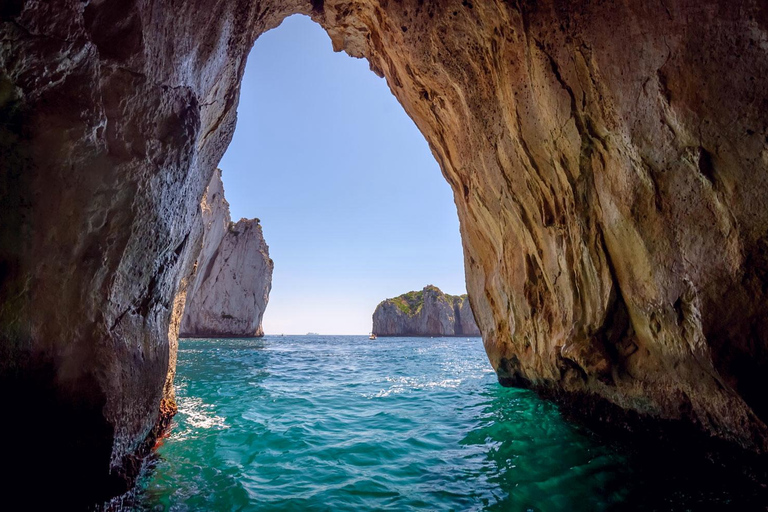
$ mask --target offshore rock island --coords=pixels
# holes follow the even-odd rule
[[[373,314],[373,333],[378,336],[480,336],[480,331],[475,321],[467,294],[456,296],[443,293],[440,289],[432,285],[428,285],[422,291],[412,291],[394,298],[384,300],[378,305]]]
[[[274,265],[269,256],[269,249],[263,237],[262,229],[258,219],[242,219],[235,224],[231,221],[228,203],[225,198],[221,176],[221,170],[217,169],[201,203],[201,209],[204,226],[203,246],[195,268],[192,285],[186,299],[186,305],[180,328],[180,337],[263,337],[262,318],[268,302]]]

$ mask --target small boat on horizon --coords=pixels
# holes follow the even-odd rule
[[[370,341],[371,340],[373,340],[377,339],[377,337],[372,331],[369,336]]]

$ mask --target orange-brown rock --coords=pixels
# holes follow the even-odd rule
[[[443,9],[417,3],[379,5],[326,3],[322,20],[338,49],[369,58],[372,68],[387,76],[392,90],[427,138],[454,192],[464,245],[468,289],[489,357],[503,383],[540,388],[563,396],[589,394],[645,415],[691,421],[710,433],[761,451],[766,449],[768,404],[761,391],[768,383],[768,309],[765,305],[768,221],[768,73],[768,10],[758,2],[536,2],[462,2]]]
[[[11,437],[27,430],[51,436],[33,449],[53,463],[48,472],[71,467],[71,455],[86,473],[61,472],[61,487],[72,491],[85,483],[108,494],[124,488],[154,427],[173,364],[174,302],[199,251],[198,201],[232,135],[245,58],[255,38],[292,13],[308,13],[328,31],[336,48],[370,61],[426,137],[455,195],[464,246],[468,290],[490,359],[503,383],[531,386],[567,399],[588,396],[654,418],[677,419],[758,452],[768,449],[768,402],[762,393],[768,383],[768,207],[768,6],[759,0],[570,1],[288,0],[105,0],[49,2],[10,0],[0,5],[0,378],[7,411],[21,422],[3,427]],[[22,464],[16,474],[41,476]],[[33,425],[58,424],[54,432]]]

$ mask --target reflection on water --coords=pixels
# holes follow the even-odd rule
[[[181,340],[177,380],[179,410],[173,429],[142,478],[133,508],[144,510],[499,510],[503,511],[704,510],[716,500],[721,507],[738,503],[726,482],[717,487],[705,479],[707,489],[697,488],[696,479],[682,477],[686,467],[664,472],[624,455],[561,419],[556,407],[526,391],[499,387],[478,339],[381,339],[371,342],[365,337],[298,336],[245,340]]]

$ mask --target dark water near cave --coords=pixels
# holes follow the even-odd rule
[[[728,508],[743,510],[744,503],[754,503],[747,492],[719,478],[700,478],[696,472],[660,461],[658,465],[637,462],[636,458],[563,420],[556,407],[527,391],[499,387],[478,338],[387,338],[371,341],[362,336],[269,336],[262,339],[234,340],[181,340],[176,388],[179,408],[172,430],[143,474],[132,510],[222,511],[493,510],[504,511],[705,510]]]

